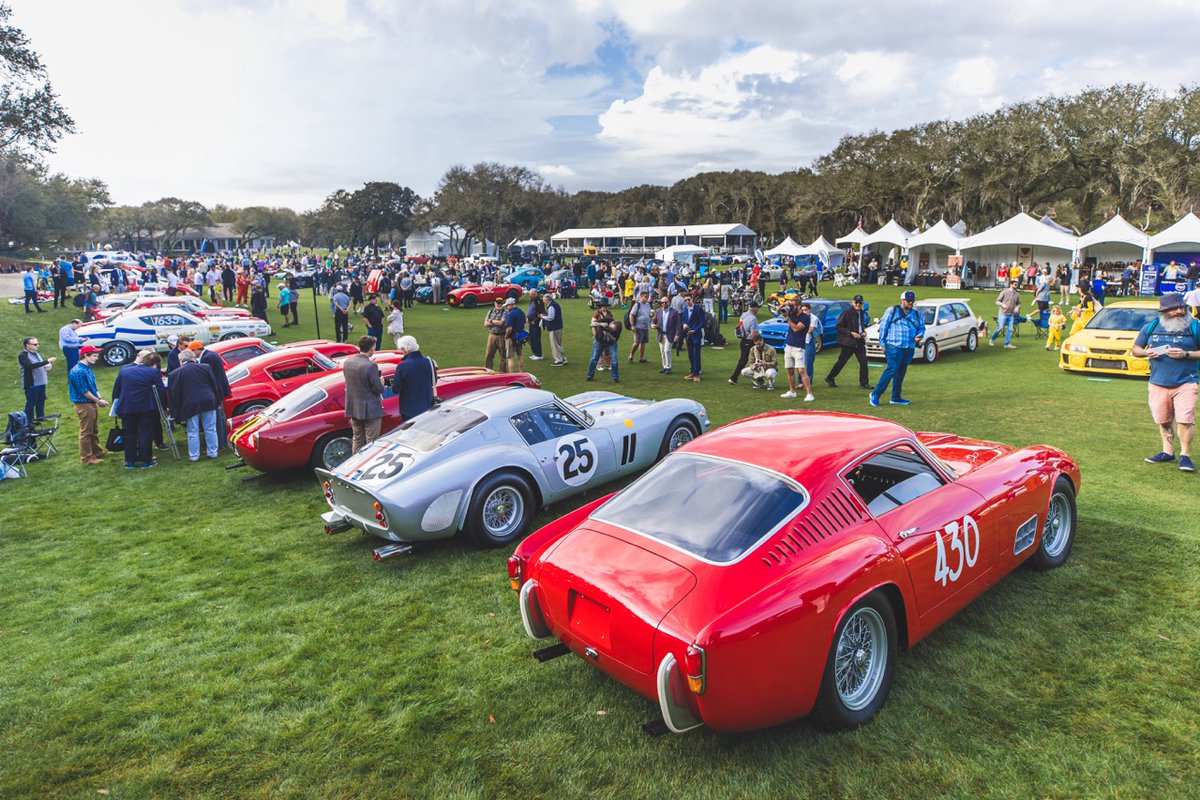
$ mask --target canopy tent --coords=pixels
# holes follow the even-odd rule
[[[802,249],[803,254],[816,256],[825,266],[838,266],[844,259],[844,253],[842,249],[831,243],[821,235],[811,243]]]
[[[958,251],[962,237],[953,230],[942,218],[937,223],[926,230],[910,237],[907,244],[910,250],[930,245],[934,245]]]
[[[861,227],[857,227],[854,231],[835,240],[836,244],[840,245],[844,243],[862,245],[867,237],[866,233]]]
[[[1098,262],[1117,261],[1146,258],[1150,239],[1149,235],[1130,224],[1119,213],[1095,229],[1079,237],[1077,241],[1077,249],[1081,257],[1086,249],[1088,255],[1096,258]]]
[[[1047,214],[1040,218],[1041,223],[1061,232],[1070,235],[1074,236],[1075,234],[1073,230],[1060,224],[1054,220]]]
[[[800,245],[789,236],[773,248],[764,252],[766,256],[780,255],[793,257],[807,253],[805,248]]]
[[[863,246],[879,243],[892,244],[906,249],[908,240],[913,234],[901,226],[892,218],[883,227],[866,237],[862,242]]]
[[[1190,212],[1162,232],[1150,237],[1149,248],[1155,250],[1181,244],[1200,244],[1200,219],[1194,213]]]
[[[696,256],[708,254],[708,249],[691,245],[675,245],[655,252],[655,258],[665,262],[677,261],[683,263],[693,263]]]
[[[962,250],[977,250],[982,248],[1027,245],[1040,248],[1063,250],[1073,252],[1076,248],[1076,237],[1045,224],[1023,212],[1020,212],[1009,219],[978,234],[966,238],[959,243]]]

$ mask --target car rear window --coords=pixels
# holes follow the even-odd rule
[[[270,406],[263,412],[263,416],[273,421],[280,422],[288,420],[324,401],[328,395],[324,388],[310,383],[286,395],[281,399]]]
[[[807,494],[800,486],[774,473],[747,464],[678,452],[667,458],[635,482],[621,491],[593,513],[593,518],[657,539],[706,560],[719,563],[732,562],[752,549],[794,515],[807,502]]]
[[[248,368],[244,366],[235,366],[227,369],[226,376],[227,382],[232,385],[246,379],[250,376],[250,372]]]
[[[429,452],[463,434],[487,420],[487,416],[476,410],[454,405],[446,405],[432,409],[405,422],[395,431],[388,435],[389,439],[421,452]]]

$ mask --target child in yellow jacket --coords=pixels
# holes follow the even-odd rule
[[[1048,350],[1059,350],[1061,346],[1062,336],[1062,332],[1066,323],[1066,318],[1059,305],[1053,305],[1051,311],[1051,313],[1048,319],[1048,334],[1046,348]]]

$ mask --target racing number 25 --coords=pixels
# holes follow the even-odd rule
[[[595,465],[595,457],[588,440],[580,438],[570,442],[563,442],[558,449],[558,453],[562,456],[561,467],[563,480],[569,482],[581,476],[585,476],[591,472]]]
[[[974,566],[978,558],[980,541],[978,525],[970,515],[965,515],[961,522],[955,521],[948,523],[944,529],[935,532],[936,550],[936,559],[934,575],[934,581],[946,587],[947,581],[953,582],[958,580],[965,568]],[[957,564],[953,570],[949,567],[947,548],[943,536],[949,539],[949,551],[958,553]]]

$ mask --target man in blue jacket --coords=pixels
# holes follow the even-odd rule
[[[925,327],[921,313],[914,310],[916,295],[911,289],[901,293],[899,303],[887,309],[882,318],[879,327],[879,340],[884,350],[887,364],[869,398],[870,404],[877,407],[883,391],[892,383],[891,405],[908,405],[912,402],[902,396],[902,387],[907,368],[912,359],[915,348],[925,333]]]
[[[436,379],[436,368],[432,360],[421,353],[417,342],[413,336],[401,336],[397,343],[397,349],[404,351],[404,359],[395,367],[392,383],[392,391],[398,398],[398,408],[401,416],[405,421],[432,408],[435,393]]]

